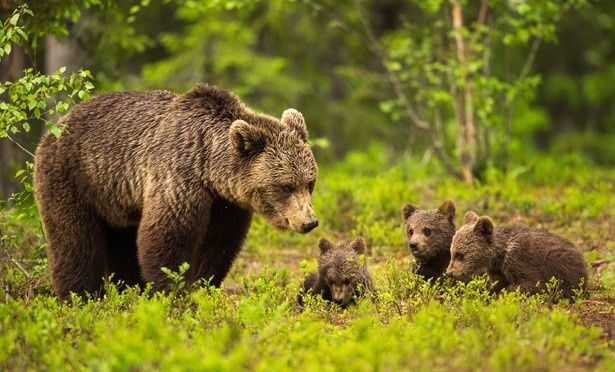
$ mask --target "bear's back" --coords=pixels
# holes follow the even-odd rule
[[[67,181],[74,186],[74,192],[111,220],[117,220],[122,225],[133,221],[127,221],[138,216],[143,192],[148,154],[148,144],[152,142],[159,124],[172,111],[172,103],[176,96],[169,92],[157,91],[153,92],[122,92],[101,94],[75,107],[59,121],[59,126],[66,126],[66,132],[59,138],[49,134],[44,137],[37,150],[35,160],[37,189],[50,188]]]
[[[563,281],[563,288],[566,296],[571,289],[578,286],[581,280],[587,280],[587,267],[582,253],[569,241],[546,230],[529,228],[524,226],[505,226],[501,233],[507,237],[505,259],[503,269],[511,276],[519,280],[527,280],[544,283],[548,281],[553,277]]]

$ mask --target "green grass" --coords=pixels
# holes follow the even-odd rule
[[[615,245],[612,219],[615,211],[615,171],[598,168],[579,158],[533,158],[532,162],[503,173],[491,168],[473,188],[447,176],[432,159],[392,156],[379,146],[365,152],[350,154],[343,162],[321,168],[314,201],[322,226],[309,235],[296,235],[274,231],[256,217],[244,250],[221,289],[195,286],[185,296],[144,293],[132,289],[120,293],[109,285],[105,299],[66,305],[51,294],[39,222],[26,210],[5,209],[0,212],[0,370],[32,369],[162,370],[289,370],[298,369],[317,370],[478,369],[509,370],[615,370],[613,315],[615,308]],[[529,298],[516,293],[493,297],[486,291],[484,279],[466,285],[432,285],[408,273],[412,260],[406,249],[399,209],[406,200],[428,208],[435,207],[448,198],[457,202],[458,223],[466,209],[492,215],[497,222],[517,221],[550,229],[579,245],[593,268],[588,300],[552,303],[548,294]],[[361,234],[370,241],[369,261],[379,293],[344,311],[317,299],[310,300],[302,313],[294,301],[305,271],[314,268],[319,237],[348,238]]]

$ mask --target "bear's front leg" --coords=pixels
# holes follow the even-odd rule
[[[220,198],[216,198],[211,205],[208,221],[204,221],[204,226],[207,226],[205,235],[201,245],[196,247],[190,262],[190,280],[194,281],[205,278],[211,286],[219,287],[229,271],[236,257],[241,249],[249,228],[252,216],[251,212],[247,211]]]
[[[176,272],[183,262],[189,262],[191,254],[197,246],[201,245],[205,235],[203,220],[207,221],[209,217],[209,209],[211,205],[211,197],[202,197],[196,202],[192,202],[187,199],[178,198],[167,195],[148,198],[145,202],[141,221],[138,229],[137,242],[138,258],[141,271],[141,275],[146,282],[152,282],[155,290],[169,290],[169,280],[162,270],[163,266]]]

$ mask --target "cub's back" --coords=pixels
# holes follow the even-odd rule
[[[578,286],[581,280],[587,280],[588,272],[583,254],[569,241],[546,230],[520,227],[507,227],[505,231],[507,237],[505,263],[504,265],[509,275],[518,276],[538,282],[544,283],[554,277],[563,281],[563,288],[565,293]]]

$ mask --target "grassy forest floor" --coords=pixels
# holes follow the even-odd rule
[[[322,226],[306,236],[276,232],[256,217],[244,249],[221,289],[197,287],[184,296],[144,295],[133,289],[119,293],[109,285],[105,299],[70,306],[59,302],[51,293],[40,225],[29,210],[5,209],[0,215],[0,296],[0,370],[51,369],[147,370],[153,369],[194,370],[204,369],[227,370],[353,369],[358,370],[434,369],[555,370],[615,370],[615,197],[615,170],[596,167],[573,155],[556,158],[536,156],[527,164],[511,168],[506,174],[490,168],[473,188],[445,175],[431,158],[393,157],[379,146],[365,152],[349,154],[344,161],[322,168],[313,200]],[[553,304],[551,294],[527,298],[515,292],[491,297],[483,279],[464,285],[432,286],[409,273],[412,260],[407,248],[399,210],[406,200],[426,208],[434,208],[447,198],[456,201],[458,225],[466,209],[493,216],[496,223],[517,222],[550,229],[572,241],[584,252],[592,271],[588,298],[572,303],[561,301]],[[378,294],[344,311],[319,301],[310,301],[302,313],[294,301],[304,273],[316,268],[317,242],[322,235],[334,239],[351,238],[361,234],[369,243],[368,261],[374,275]]]

